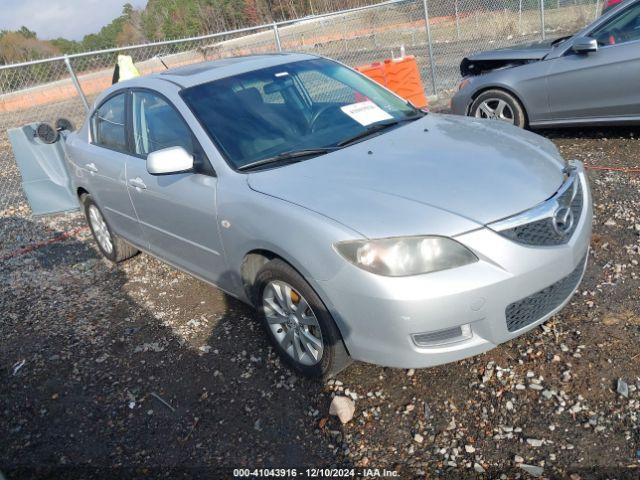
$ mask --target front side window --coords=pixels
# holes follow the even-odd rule
[[[240,169],[256,162],[298,151],[337,148],[348,139],[365,133],[375,124],[401,122],[421,116],[415,108],[369,79],[333,61],[322,59],[312,59],[261,69],[195,86],[182,91],[182,96],[209,135],[217,144],[234,167]]]
[[[169,147],[181,146],[190,153],[194,155],[194,148],[193,137],[190,129],[176,110],[160,96],[147,91],[133,91],[132,96],[133,138],[135,154],[145,156],[152,152]]]
[[[92,118],[92,123],[93,143],[100,146],[111,149],[125,152],[127,148],[125,126],[125,94],[121,93],[109,99],[105,102],[97,109]]]
[[[591,36],[596,39],[601,46],[621,44],[633,41],[640,40],[640,2],[617,15],[604,25],[592,32]]]

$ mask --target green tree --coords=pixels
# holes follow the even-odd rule
[[[22,26],[17,32],[25,38],[28,39],[36,39],[37,37],[36,32],[29,29],[25,26]]]

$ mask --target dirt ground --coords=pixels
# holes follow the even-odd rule
[[[116,267],[101,260],[80,216],[73,214],[38,220],[28,216],[24,206],[4,211],[0,219],[0,468],[7,480],[38,478],[229,478],[232,468],[353,466],[396,470],[401,478],[531,478],[531,474],[552,478],[636,478],[640,477],[640,174],[593,170],[588,172],[595,200],[594,238],[585,280],[569,305],[546,324],[486,354],[442,367],[412,371],[355,364],[326,384],[297,377],[278,361],[251,309],[203,283],[142,254]],[[566,158],[577,158],[592,166],[640,168],[638,129],[591,129],[542,132],[557,144]],[[328,414],[330,400],[335,393],[355,397],[356,415],[346,426]],[[625,396],[616,392],[619,378],[628,388]],[[19,250],[40,241],[32,251]]]

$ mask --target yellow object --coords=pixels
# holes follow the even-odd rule
[[[300,300],[300,295],[299,297],[298,293],[293,290],[291,290],[291,294],[290,295],[292,300],[294,304],[298,304]]]
[[[119,74],[118,82],[138,77],[141,75],[138,70],[135,66],[133,62],[132,57],[127,55],[118,55],[117,64],[118,64]]]

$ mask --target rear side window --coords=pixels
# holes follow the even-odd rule
[[[165,148],[178,146],[182,147],[191,154],[195,154],[193,136],[191,130],[174,107],[161,97],[150,92],[134,91],[132,101],[133,132],[135,153],[139,155],[145,156],[152,152]]]
[[[92,119],[93,143],[100,146],[111,149],[121,151],[126,151],[127,147],[126,141],[125,122],[125,94],[123,93],[111,98],[102,104],[96,111]]]

